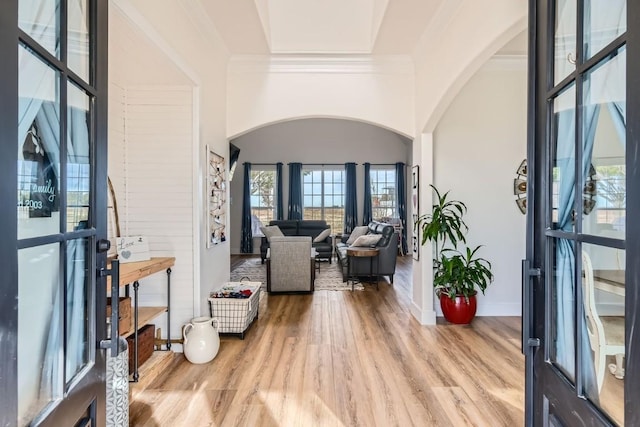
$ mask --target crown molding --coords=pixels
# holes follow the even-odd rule
[[[331,74],[335,73],[348,74],[414,74],[414,64],[410,55],[387,55],[381,56],[359,55],[338,56],[286,55],[233,55],[229,62],[229,72],[234,73],[296,73]]]

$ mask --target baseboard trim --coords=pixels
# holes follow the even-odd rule
[[[521,316],[521,304],[517,303],[505,303],[501,304],[479,304],[476,316],[494,316],[498,317],[505,316]]]
[[[424,311],[412,301],[411,304],[411,313],[416,320],[422,325],[435,325],[436,321],[436,315],[435,311],[431,310]]]

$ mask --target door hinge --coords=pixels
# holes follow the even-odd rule
[[[538,338],[529,338],[527,341],[527,345],[530,347],[539,347],[540,345],[540,339]]]
[[[529,268],[527,272],[526,272],[528,277],[540,277],[541,275],[541,269],[539,268]]]

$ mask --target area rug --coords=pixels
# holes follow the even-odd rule
[[[342,281],[342,274],[336,262],[331,264],[323,261],[320,265],[320,271],[316,270],[315,287],[315,291],[322,290],[343,291],[352,289],[351,284]],[[266,264],[262,264],[260,258],[251,258],[246,260],[235,268],[230,274],[230,280],[235,281],[246,280],[262,282],[264,290],[266,287]],[[360,283],[356,283],[354,290],[363,290],[364,288]]]

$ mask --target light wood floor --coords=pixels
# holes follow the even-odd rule
[[[421,326],[410,314],[411,257],[400,258],[394,286],[381,282],[379,292],[373,286],[357,292],[317,291],[310,295],[263,295],[258,320],[248,331],[244,340],[233,337],[222,337],[219,355],[208,365],[191,365],[178,353],[166,374],[155,381],[144,391],[135,392],[131,405],[131,424],[135,426],[505,426],[523,426],[524,384],[524,359],[520,352],[520,318],[476,318],[470,326],[457,326],[439,322],[437,326]],[[239,260],[234,256],[232,266]]]

